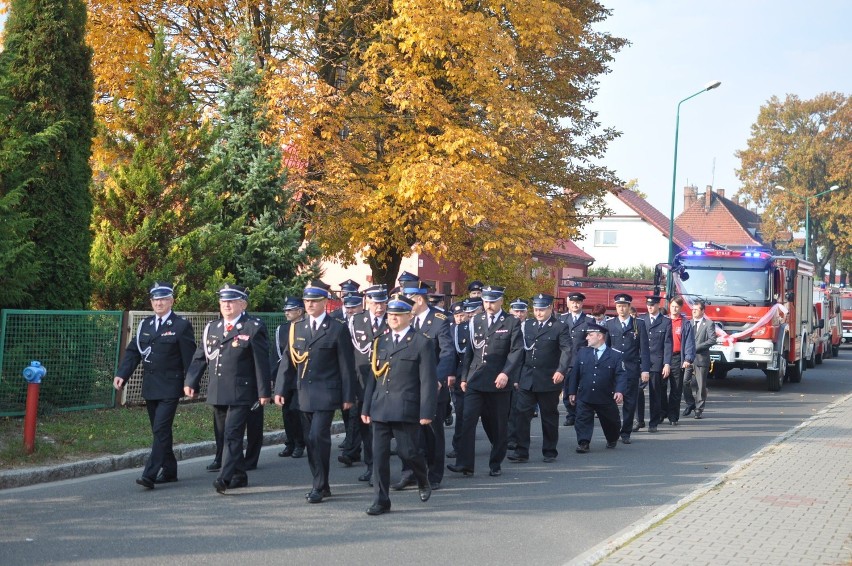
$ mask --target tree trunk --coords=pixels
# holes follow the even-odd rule
[[[367,262],[371,269],[373,284],[385,284],[390,292],[396,285],[396,281],[404,254],[398,250],[392,250],[387,253],[388,259],[384,265],[378,263],[374,258],[370,258]]]

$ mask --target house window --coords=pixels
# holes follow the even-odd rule
[[[450,282],[442,282],[441,287],[441,293],[447,296],[453,296],[454,294],[453,286],[453,282],[449,281]]]
[[[594,245],[597,247],[612,246],[617,246],[617,232],[613,230],[596,230],[595,233]]]

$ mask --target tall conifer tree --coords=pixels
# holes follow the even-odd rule
[[[91,67],[92,51],[85,43],[86,5],[82,0],[12,0],[5,31],[4,49],[0,55],[0,196],[6,199],[10,210],[24,223],[31,222],[27,236],[35,248],[39,276],[30,282],[28,297],[22,297],[19,306],[45,309],[83,308],[89,304],[89,254],[92,240],[89,228],[92,206],[90,193],[91,171],[89,164],[93,127],[93,77]],[[9,205],[8,194],[19,194],[20,202]]]

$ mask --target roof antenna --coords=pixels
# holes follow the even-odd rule
[[[711,179],[711,186],[715,188],[715,170],[716,158],[714,157],[712,162]]]

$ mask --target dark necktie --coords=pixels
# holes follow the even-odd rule
[[[161,320],[163,319],[158,317],[157,319],[156,326],[155,330],[158,331],[163,321]]]
[[[496,315],[492,315],[489,319],[489,329],[496,321]]]
[[[398,334],[395,334],[394,337],[394,347],[397,347],[399,344],[399,340],[400,338]]]
[[[596,360],[599,360],[601,355],[601,350],[599,349],[597,349],[595,350]]]
[[[314,319],[312,322],[312,328],[311,333],[312,337],[316,334],[317,330],[317,321]]]
[[[628,321],[624,321],[622,324],[623,329],[626,330],[628,327]]]
[[[373,328],[372,326],[373,333],[376,333],[378,331],[379,325],[379,317],[374,317]]]
[[[421,327],[420,320],[420,319],[419,317],[415,318],[414,327],[415,332],[416,331],[419,331]]]
[[[572,316],[573,320],[572,325],[576,325],[578,321],[578,317],[576,316]]]

